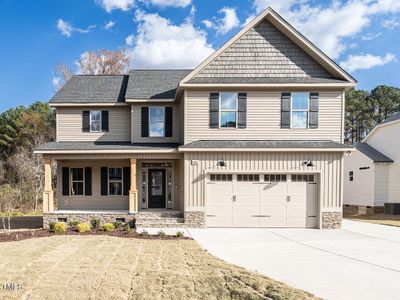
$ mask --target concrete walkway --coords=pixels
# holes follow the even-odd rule
[[[212,254],[226,261],[261,273],[265,275],[310,292],[325,299],[400,299],[400,228],[344,220],[342,230],[279,229],[187,229],[187,233],[191,235],[199,244]]]

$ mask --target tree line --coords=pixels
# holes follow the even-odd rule
[[[31,211],[40,211],[42,199],[44,170],[42,156],[33,153],[33,149],[39,145],[55,140],[55,113],[46,102],[36,102],[26,107],[22,106],[12,108],[0,114],[0,206],[1,212],[16,210],[24,212]],[[351,90],[346,93],[345,134],[346,143],[360,142],[370,132],[374,126],[395,112],[400,110],[400,88],[381,85],[370,91],[360,90]],[[88,75],[125,74],[129,69],[129,58],[121,51],[101,50],[97,51],[84,53],[78,62],[79,73]],[[59,89],[73,75],[72,69],[64,63],[59,63],[55,68],[55,75],[59,77]],[[53,178],[55,178],[55,168],[53,167]]]

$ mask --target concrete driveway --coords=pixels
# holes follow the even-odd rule
[[[325,299],[400,299],[400,228],[345,220],[341,230],[280,229],[187,229],[190,235],[212,254],[226,261],[261,273],[265,275],[310,292]]]

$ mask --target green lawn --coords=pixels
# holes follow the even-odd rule
[[[0,290],[0,298],[15,299],[143,299],[315,299],[312,295],[271,279],[224,262],[202,250],[194,240],[149,240],[87,235],[89,236],[57,236],[31,239],[15,242],[5,242],[0,244],[0,283],[22,283],[22,289],[15,291]]]

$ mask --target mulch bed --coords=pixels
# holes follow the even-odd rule
[[[151,235],[149,234],[145,235],[137,233],[133,228],[131,232],[120,230],[116,230],[108,232],[97,230],[92,230],[86,233],[79,233],[78,231],[69,229],[63,234],[57,234],[44,229],[38,230],[32,230],[13,232],[8,235],[3,232],[0,235],[0,242],[16,241],[34,238],[46,237],[64,235],[103,235],[124,238],[146,239],[155,240],[169,240],[192,239],[188,237],[178,237],[171,235],[163,235],[165,236],[157,235]]]

